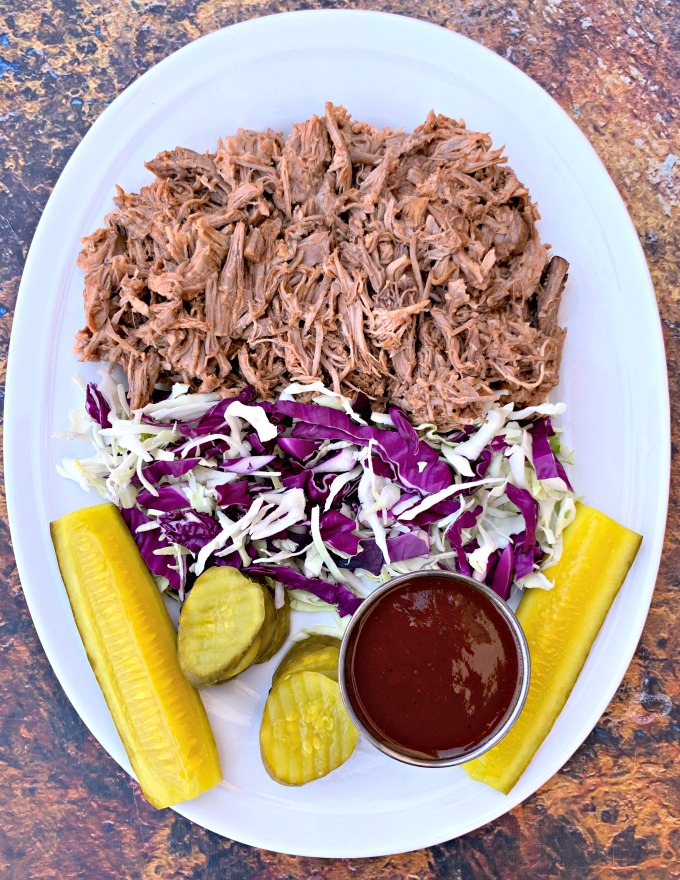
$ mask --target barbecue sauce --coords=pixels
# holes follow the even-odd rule
[[[349,698],[361,722],[376,739],[403,753],[434,758],[455,758],[469,753],[492,735],[508,713],[519,686],[518,650],[510,627],[485,594],[462,582],[434,575],[406,581],[383,595],[350,636],[345,659],[345,676]]]

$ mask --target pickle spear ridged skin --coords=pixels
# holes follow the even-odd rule
[[[526,636],[531,662],[531,680],[525,705],[513,727],[499,743],[483,755],[462,765],[470,777],[507,794],[515,785],[552,727],[568,698],[609,609],[638,551],[642,537],[595,509],[578,503],[576,517],[564,532],[563,551],[559,561],[543,573],[555,583],[550,591],[536,588],[526,590],[519,604],[516,614]]]
[[[224,681],[241,672],[255,661],[262,646],[261,634],[265,619],[266,588],[246,577],[236,569],[226,566],[210,568],[198,578],[183,604],[179,619],[178,634],[178,648],[180,665],[187,679],[197,688]]]
[[[358,738],[358,733],[345,710],[338,683],[319,672],[303,671],[280,679],[273,687],[266,701],[260,732],[261,754],[265,768],[272,778],[283,784],[298,786],[322,777],[343,764],[352,754]]]
[[[51,535],[74,617],[88,656],[136,776],[148,801],[159,809],[193,798],[218,783],[222,777],[215,741],[200,696],[183,675],[178,662],[175,631],[159,591],[118,509],[110,503],[72,512],[51,524]]]

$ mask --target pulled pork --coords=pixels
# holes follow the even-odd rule
[[[220,142],[215,153],[200,154],[184,148],[162,153],[146,165],[156,178],[138,194],[119,190],[105,226],[84,239],[78,263],[85,274],[84,302],[87,326],[77,335],[75,351],[82,359],[120,363],[127,371],[131,406],[144,406],[157,383],[181,380],[197,390],[232,394],[249,382],[263,398],[271,396],[291,381],[321,380],[342,392],[363,391],[378,405],[388,402],[404,409],[414,422],[435,422],[442,431],[473,421],[499,396],[525,406],[541,401],[556,383],[565,332],[556,321],[568,265],[560,256],[551,259],[536,230],[538,214],[526,190],[487,135],[468,131],[462,123],[433,113],[411,134],[353,121],[343,108],[328,104],[324,115],[293,126],[290,135],[242,130]]]

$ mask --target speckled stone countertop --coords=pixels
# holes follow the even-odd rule
[[[498,821],[458,840],[402,856],[364,860],[328,861],[277,855],[223,839],[168,811],[156,812],[86,729],[63,694],[38,641],[21,590],[10,543],[4,497],[0,509],[0,874],[13,880],[148,878],[214,878],[283,880],[316,877],[332,880],[475,880],[479,878],[582,878],[666,880],[680,876],[680,683],[677,591],[680,587],[680,485],[672,489],[666,547],[651,612],[632,665],[604,717],[565,768],[531,798]],[[42,209],[69,155],[105,106],[145,70],[193,38],[246,18],[292,9],[361,7],[418,16],[462,33],[486,45],[524,70],[556,98],[594,145],[625,199],[649,260],[664,328],[674,411],[674,474],[678,472],[680,381],[679,232],[672,219],[678,208],[680,167],[678,5],[674,0],[603,0],[599,3],[558,0],[383,0],[365,3],[208,0],[41,0],[6,0],[0,7],[0,363],[3,380],[14,306],[25,257]]]

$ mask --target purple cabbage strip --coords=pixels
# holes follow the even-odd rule
[[[399,408],[393,407],[389,409],[389,413],[399,436],[403,439],[406,444],[408,453],[417,457],[420,446],[420,438],[405,414]]]
[[[508,498],[519,510],[525,521],[525,531],[511,537],[511,542],[502,551],[496,551],[489,559],[486,576],[486,581],[501,598],[505,599],[509,597],[512,583],[533,571],[535,563],[542,557],[542,550],[536,543],[536,531],[540,506],[527,490],[508,483],[505,490]]]
[[[340,553],[344,553],[354,557],[358,552],[360,537],[353,533],[358,524],[353,520],[338,511],[330,510],[321,516],[319,525],[321,536],[324,542]]]
[[[508,444],[504,436],[496,436],[490,441],[489,447],[492,453],[502,453],[508,448]]]
[[[222,458],[230,452],[230,446],[227,441],[219,438],[207,439],[211,435],[206,435],[203,439],[197,438],[193,440],[185,438],[168,446],[167,449],[178,457],[181,457],[182,452],[189,447],[193,458],[200,457],[205,459],[214,458]]]
[[[386,478],[390,480],[395,480],[396,475],[395,472],[395,466],[375,455],[371,455],[371,464],[374,474],[377,476]]]
[[[220,506],[226,508],[232,506],[236,506],[249,507],[252,501],[249,490],[248,482],[245,480],[237,480],[233,482],[215,485],[215,490],[217,497],[217,501]]]
[[[485,447],[475,461],[471,463],[471,467],[476,479],[482,479],[485,477],[491,462],[492,454],[489,448]],[[471,477],[466,479],[471,482]]]
[[[501,552],[493,570],[490,583],[491,589],[499,595],[503,600],[507,600],[510,595],[512,584],[515,578],[515,554],[513,545],[510,542]],[[489,577],[487,572],[486,582],[489,583]]]
[[[367,395],[363,392],[357,392],[354,397],[351,406],[353,411],[361,418],[368,423],[370,424],[372,412],[371,403]]]
[[[325,602],[336,605],[341,616],[353,614],[362,602],[361,598],[356,596],[341,583],[332,584],[319,578],[309,578],[284,565],[258,564],[249,565],[244,569],[245,573],[270,577],[279,582],[286,588],[306,590]]]
[[[467,511],[457,518],[451,526],[446,531],[445,536],[456,553],[457,570],[464,575],[471,576],[472,572],[465,550],[462,543],[462,529],[472,528],[483,510],[482,506],[479,505],[471,511]]]
[[[167,578],[172,589],[178,592],[183,585],[183,580],[176,568],[176,559],[174,555],[155,555],[154,550],[169,546],[163,537],[159,529],[138,532],[137,529],[151,520],[145,512],[136,507],[121,509],[121,514],[133,537],[142,557],[152,573],[155,575]]]
[[[528,490],[516,486],[509,482],[506,484],[506,493],[510,502],[518,508],[524,519],[525,523],[525,538],[523,545],[526,550],[532,550],[536,542],[536,531],[540,507],[538,501],[534,499]]]
[[[419,534],[405,533],[400,535],[386,539],[388,551],[392,562],[398,562],[429,555],[429,542]],[[350,559],[346,560],[338,560],[338,567],[352,569],[362,569],[379,576],[385,561],[382,551],[373,539],[361,539],[362,550]]]
[[[160,510],[166,512],[170,512],[180,510],[190,509],[191,505],[185,495],[172,486],[165,485],[158,488],[158,495],[154,496],[149,490],[143,489],[137,494],[136,503],[146,509]]]
[[[515,575],[516,579],[520,579],[534,571],[535,564],[541,560],[543,556],[543,552],[538,544],[532,543],[527,544],[525,531],[512,537],[512,542],[515,553]]]
[[[465,441],[475,430],[474,425],[466,425],[465,427],[457,431],[453,431],[446,435],[449,442],[454,443],[459,443]]]
[[[243,561],[239,552],[238,551],[234,551],[226,556],[211,556],[209,564],[216,566],[229,566],[233,568],[241,569],[243,566]]]
[[[529,429],[532,439],[532,455],[535,472],[539,480],[543,480],[555,478],[561,478],[569,490],[573,491],[563,466],[550,447],[549,438],[554,435],[550,419],[546,417],[537,420],[532,423]]]
[[[308,525],[304,526],[304,525],[299,524],[289,528],[285,532],[280,535],[276,536],[279,540],[282,536],[291,541],[296,545],[296,549],[299,550],[307,546],[311,542]]]
[[[283,486],[288,489],[295,488],[305,488],[311,476],[311,472],[303,465],[295,461],[291,461],[284,467],[281,479]]]
[[[199,462],[200,458],[187,458],[185,459],[177,459],[170,461],[157,460],[142,467],[142,473],[146,480],[157,487],[162,478],[166,476],[171,477],[179,477],[183,476],[193,469]]]
[[[230,451],[228,444],[226,442],[217,440],[219,441],[214,441],[207,445],[203,445],[199,448],[194,447],[195,451],[194,454],[200,454],[201,458],[207,460],[211,459],[224,460],[225,454]]]
[[[307,497],[312,504],[318,504],[326,500],[330,491],[330,486],[337,475],[332,473],[318,475],[313,471],[305,468],[297,462],[290,462],[291,467],[289,473],[281,477],[281,482],[285,488],[303,488]],[[353,488],[351,483],[346,483],[335,497],[339,500],[344,498]]]
[[[88,383],[85,394],[85,409],[91,419],[103,428],[111,428],[111,423],[109,417],[111,412],[111,408],[108,402],[98,387],[92,383]]]
[[[277,442],[280,449],[287,455],[301,462],[313,455],[317,450],[320,444],[311,441],[288,437],[278,437]]]
[[[250,456],[238,459],[228,459],[222,462],[219,466],[221,470],[242,475],[247,475],[254,471],[259,471],[278,457],[275,455],[261,455],[259,456]]]
[[[374,539],[363,539],[361,542],[362,550],[349,559],[340,559],[336,560],[338,567],[352,570],[361,569],[366,571],[374,575],[379,575],[385,562],[384,556],[382,551],[378,546]]]
[[[417,534],[411,532],[398,535],[393,537],[387,538],[386,542],[390,557],[393,562],[398,562],[429,555],[430,548],[428,539],[422,534]]]
[[[518,580],[534,571],[534,557],[533,552],[527,552],[523,547],[519,547],[515,556],[515,576]]]
[[[420,528],[425,528],[441,519],[454,513],[460,509],[460,501],[452,498],[448,498],[441,501],[416,516],[411,522],[411,524]]]
[[[256,432],[253,432],[246,436],[246,440],[251,446],[255,453],[260,454],[265,454],[266,451],[264,446]]]
[[[176,543],[184,547],[192,553],[197,554],[205,545],[219,534],[221,530],[216,521],[209,515],[191,510],[186,512],[180,517],[172,513],[165,513],[158,517],[158,521],[164,534],[171,542]]]

